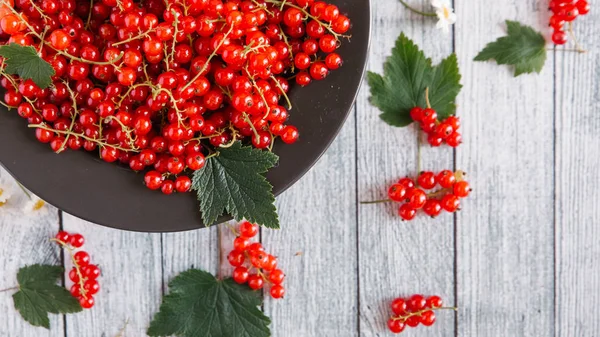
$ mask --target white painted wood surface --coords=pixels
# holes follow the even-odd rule
[[[501,1],[454,1],[459,20],[452,34],[446,37],[434,29],[434,21],[409,13],[395,0],[373,0],[372,46],[368,68],[380,72],[398,34],[402,31],[417,42],[436,63],[453,51],[457,52],[463,76],[458,115],[462,118],[464,143],[457,151],[423,148],[422,168],[427,170],[464,169],[476,191],[456,217],[446,214],[433,221],[424,217],[409,223],[400,222],[392,205],[359,205],[357,201],[384,198],[387,185],[400,177],[417,173],[417,147],[414,128],[393,129],[379,120],[377,110],[368,104],[368,86],[363,87],[349,121],[328,152],[303,179],[277,199],[283,231],[262,230],[261,239],[268,250],[279,257],[279,263],[287,273],[285,301],[265,300],[264,309],[272,319],[272,336],[388,336],[385,326],[391,298],[417,293],[442,295],[448,305],[458,305],[459,313],[441,312],[434,327],[413,329],[406,336],[544,336],[597,337],[600,330],[600,244],[600,213],[598,188],[600,89],[598,59],[600,14],[596,11],[577,22],[576,31],[590,53],[583,55],[551,51],[543,74],[513,78],[509,69],[490,63],[475,63],[471,60],[486,43],[503,34],[503,19],[516,19],[543,30],[548,16],[545,0]],[[86,248],[105,273],[95,309],[74,316],[51,315],[52,330],[30,327],[13,308],[10,292],[0,293],[0,337],[40,337],[44,336],[114,337],[128,320],[124,336],[141,337],[157,308],[171,278],[191,266],[226,273],[229,269],[220,267],[220,250],[226,250],[232,237],[223,226],[220,246],[218,228],[162,235],[124,232],[97,226],[51,209],[43,215],[24,216],[20,211],[27,198],[13,185],[16,197],[0,210],[0,290],[14,285],[17,268],[31,263],[62,263],[58,251],[46,239],[60,228],[83,233],[89,239]],[[413,0],[414,6],[428,8],[428,0]],[[14,182],[0,169],[0,181]]]

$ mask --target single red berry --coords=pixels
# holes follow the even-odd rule
[[[239,284],[243,284],[247,282],[248,281],[249,273],[247,268],[242,266],[239,266],[234,269],[233,274],[232,276],[235,282]]]
[[[423,211],[428,215],[432,217],[434,217],[438,216],[441,212],[442,208],[439,201],[434,199],[430,199],[429,198],[423,207]]]
[[[424,309],[426,305],[426,300],[422,295],[416,294],[415,294],[408,299],[407,304],[408,309],[413,312],[416,312]]]
[[[421,321],[419,316],[411,316],[406,319],[405,324],[409,326],[410,327],[417,327],[421,322]]]
[[[402,219],[408,221],[414,219],[417,213],[416,209],[412,208],[409,204],[404,204],[399,207],[399,214]]]
[[[423,172],[418,176],[417,180],[417,184],[421,187],[425,189],[431,189],[435,187],[437,183],[436,177],[434,173],[429,171],[425,172]]]
[[[421,122],[424,116],[424,111],[422,108],[418,107],[411,108],[410,115],[413,120],[417,122]]]
[[[69,243],[70,238],[70,234],[68,232],[64,231],[60,231],[56,234],[55,238],[63,243]]]
[[[244,251],[249,246],[249,242],[248,238],[238,236],[234,239],[233,244],[234,250],[240,251]]]
[[[79,251],[74,254],[74,260],[80,268],[81,267],[86,266],[88,265],[90,261],[90,257],[88,253],[84,251]]]
[[[99,283],[95,280],[90,280],[92,279],[85,281],[84,285],[83,287],[87,294],[89,295],[93,295],[99,292],[100,288],[100,287]]]
[[[567,35],[564,31],[560,30],[555,30],[552,36],[552,40],[555,44],[559,45],[563,45],[567,43],[568,39]]]
[[[437,179],[438,183],[444,188],[451,188],[454,184],[456,182],[456,178],[453,172],[449,170],[446,170],[442,171],[438,174]]]
[[[450,213],[454,212],[458,210],[460,206],[460,201],[458,197],[452,194],[447,194],[441,199],[440,203],[443,209]]]
[[[70,270],[69,275],[69,279],[75,283],[79,282],[80,278],[79,273],[78,273],[76,268],[74,267]]]
[[[190,178],[187,176],[178,176],[175,181],[175,188],[177,192],[184,193],[190,191],[192,183]]]
[[[256,290],[261,289],[264,285],[264,281],[262,277],[256,274],[251,274],[253,275],[249,275],[248,280],[248,285],[251,289]]]
[[[443,300],[440,298],[442,297],[436,296],[435,295],[427,298],[426,303],[426,307],[436,309],[434,308],[439,308],[443,306]]]
[[[81,248],[83,245],[85,241],[83,236],[80,234],[75,234],[71,236],[69,240],[70,245],[74,247],[75,248]]]
[[[81,269],[83,276],[89,279],[96,279],[101,275],[101,271],[99,267],[98,266],[93,264],[89,264]]]
[[[430,310],[423,312],[420,317],[420,322],[425,326],[431,326],[435,323],[436,317],[434,312]]]
[[[269,281],[275,285],[280,284],[282,283],[285,277],[285,275],[282,270],[278,269],[274,269],[276,270],[271,271],[269,275]]]
[[[427,195],[423,190],[416,188],[409,191],[406,196],[407,201],[407,205],[411,208],[415,210],[422,208],[425,204],[427,200]]]
[[[250,260],[252,265],[257,268],[263,268],[263,267],[268,261],[268,254],[264,252],[260,251],[255,251],[250,253]]]
[[[403,331],[404,331],[406,324],[402,321],[403,320],[390,318],[387,323],[388,329],[393,333],[400,333]]]
[[[394,184],[389,188],[388,192],[388,196],[391,200],[396,201],[398,202],[403,201],[407,191],[407,187],[401,184]]]
[[[272,298],[277,299],[283,298],[285,293],[285,288],[281,285],[275,285],[271,287],[270,293]]]
[[[89,309],[93,307],[95,303],[93,296],[89,295],[85,297],[80,297],[79,300],[81,307],[85,309]]]
[[[401,178],[398,182],[398,184],[400,184],[404,186],[408,189],[414,188],[415,186],[415,184],[413,180],[407,177],[403,178]]]
[[[454,184],[453,189],[453,194],[458,197],[461,198],[467,197],[471,191],[470,184],[466,181],[459,181]]]
[[[70,292],[73,297],[80,297],[81,295],[81,289],[80,285],[76,283],[77,284],[73,284],[70,289]]]
[[[164,178],[162,174],[157,171],[148,171],[145,176],[144,179],[145,184],[149,189],[154,190],[161,188]]]
[[[245,254],[241,251],[236,250],[232,250],[228,255],[228,260],[231,265],[235,267],[241,266],[244,263],[245,259]]]
[[[397,315],[402,315],[406,313],[407,305],[405,300],[401,298],[396,298],[396,299],[392,301],[391,306],[392,311]]]
[[[427,124],[434,123],[437,121],[437,115],[436,111],[430,108],[427,108],[423,110],[423,115],[421,121],[423,124]]]
[[[448,145],[455,148],[456,147],[458,147],[462,142],[462,135],[458,132],[454,132],[448,136],[445,140]]]
[[[266,271],[271,271],[275,269],[277,267],[278,261],[276,257],[272,255],[268,255],[267,258],[268,256],[267,262],[264,263],[262,268]]]
[[[257,235],[259,230],[259,229],[258,225],[253,224],[247,221],[245,221],[240,224],[239,230],[240,232],[240,236],[247,238],[251,238]]]

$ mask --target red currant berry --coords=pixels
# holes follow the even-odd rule
[[[416,209],[415,209],[411,207],[407,204],[404,204],[399,207],[399,214],[402,219],[408,221],[414,219],[417,213]]]
[[[416,312],[424,309],[426,305],[426,300],[422,295],[416,294],[415,294],[408,299],[407,304],[408,309],[413,312]]]
[[[85,297],[80,297],[79,300],[81,307],[85,309],[89,309],[93,307],[95,303],[93,296],[90,295]]]
[[[232,250],[228,255],[228,260],[231,265],[237,267],[237,266],[241,266],[244,262],[245,260],[245,256],[243,252],[241,251],[236,250]]]
[[[64,231],[59,231],[54,238],[63,243],[69,243],[70,238],[70,234],[68,232]]]
[[[261,289],[264,285],[264,281],[262,277],[256,274],[251,274],[253,275],[249,275],[248,280],[248,285],[251,289],[256,290]]]
[[[80,268],[88,265],[90,261],[90,257],[88,253],[84,251],[80,251],[75,253],[73,258],[75,263],[77,263],[77,264]]]
[[[441,308],[443,305],[443,299],[442,301],[441,297],[437,296],[433,295],[435,296],[430,296],[426,301],[426,307],[435,309],[436,308]]]
[[[388,196],[391,200],[399,202],[404,200],[405,194],[406,196],[407,189],[404,185],[398,184],[394,184],[389,188],[388,192]]]
[[[100,288],[99,283],[95,280],[86,280],[83,287],[87,294],[89,295],[93,295],[99,292]]]
[[[278,269],[274,269],[276,270],[271,271],[269,275],[269,281],[273,284],[277,285],[282,283],[285,277],[285,275],[282,270]]]
[[[428,215],[432,217],[434,217],[438,216],[441,212],[442,208],[438,200],[432,199],[428,200],[427,201],[423,207],[423,211]]]
[[[427,196],[425,192],[420,189],[416,188],[409,191],[406,196],[407,201],[407,205],[411,208],[416,210],[422,208],[425,204],[427,200]]]
[[[83,276],[89,279],[94,279],[98,278],[101,274],[101,270],[100,269],[97,265],[90,264],[86,266],[81,269]]]
[[[432,172],[423,172],[418,176],[417,180],[417,184],[421,187],[425,189],[431,189],[435,187],[437,183],[435,174]]]
[[[281,285],[275,285],[271,287],[270,293],[272,298],[277,299],[283,298],[285,293],[285,288]]]
[[[403,178],[401,178],[398,182],[398,184],[405,186],[407,189],[411,189],[415,187],[415,184],[413,180],[407,177]]]
[[[71,236],[69,240],[70,245],[75,248],[81,248],[83,245],[85,241],[84,242],[84,237],[80,234],[75,234]]]
[[[438,183],[444,188],[451,188],[454,184],[456,182],[456,178],[453,172],[449,170],[446,170],[442,171],[438,174],[437,179]]]
[[[233,244],[234,250],[240,251],[244,251],[249,246],[249,242],[248,238],[242,237],[236,237],[236,239],[234,239]]]
[[[423,312],[420,317],[420,322],[425,326],[431,326],[435,323],[436,317],[434,312],[430,310]]]
[[[440,203],[443,209],[447,211],[448,212],[452,213],[458,210],[460,206],[460,201],[458,197],[452,194],[447,194],[441,199]]]
[[[257,235],[259,230],[259,229],[258,225],[253,224],[247,221],[245,221],[241,223],[239,228],[240,236],[247,238],[251,238]]]
[[[233,274],[232,276],[235,282],[239,284],[243,284],[247,282],[249,277],[249,272],[247,268],[242,266],[239,266],[234,269]]]
[[[398,315],[402,315],[406,313],[407,305],[405,300],[401,298],[396,298],[391,304],[391,308],[394,314]]]
[[[464,198],[468,196],[471,191],[470,184],[466,181],[459,181],[454,184],[453,189],[453,194],[458,197],[460,198]]]
[[[405,323],[402,321],[403,320],[390,318],[387,323],[388,329],[393,333],[401,333],[405,328]]]

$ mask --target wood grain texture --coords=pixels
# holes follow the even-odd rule
[[[358,336],[357,242],[355,196],[355,132],[354,117],[352,113],[336,140],[316,165],[296,184],[278,198],[277,202],[281,223],[281,230],[262,229],[262,241],[267,251],[277,256],[280,267],[288,276],[284,282],[287,291],[284,300],[274,300],[266,296],[264,310],[272,319],[272,336],[312,336],[345,337]]]
[[[16,276],[19,269],[25,265],[40,264],[46,264],[59,265],[61,262],[58,248],[47,239],[54,236],[59,227],[58,212],[54,207],[49,206],[39,213],[23,214],[23,208],[28,200],[27,196],[20,190],[15,181],[6,171],[0,168],[0,186],[6,187],[12,192],[12,196],[4,206],[0,207],[0,258],[0,290],[17,286]],[[20,316],[19,312],[15,310],[12,297],[15,291],[0,292],[0,337],[54,337],[63,336],[63,315],[49,314],[51,330],[31,326]]]
[[[359,205],[358,217],[359,227],[360,327],[361,336],[380,336],[388,334],[386,324],[391,312],[389,306],[394,297],[406,297],[416,293],[442,296],[447,305],[454,305],[454,217],[449,214],[444,214],[434,220],[424,215],[410,222],[402,222],[397,213],[399,204]],[[385,124],[379,117],[380,111],[368,103],[368,85],[362,88],[357,104],[358,117],[357,134],[358,200],[365,201],[369,200],[386,199],[388,187],[400,178],[408,175],[415,178],[418,170],[417,157],[417,131],[415,127],[397,128]],[[445,36],[435,28],[436,20],[412,14],[396,0],[373,1],[373,38],[368,69],[381,74],[384,60],[389,56],[398,36],[403,32],[420,46],[428,57],[436,64],[452,52],[452,35]],[[445,169],[453,169],[453,150],[448,147],[432,148],[423,144],[421,166],[423,170],[439,171]],[[416,329],[409,332],[411,336],[454,336],[455,314],[451,312],[440,313],[435,327]],[[418,8],[431,11],[430,1],[410,1]]]
[[[538,75],[524,75],[513,79],[514,69],[491,62],[472,62],[475,55],[488,43],[505,34],[504,19],[517,20],[541,30],[548,25],[547,1],[528,0],[511,2],[478,1],[474,2],[460,1],[457,5],[459,21],[456,27],[456,45],[465,85],[459,99],[460,113],[463,118],[465,142],[457,151],[457,166],[467,171],[475,191],[458,216],[457,252],[458,256],[458,304],[459,308],[458,336],[554,336],[554,269],[553,112],[553,58],[550,54],[544,71]]]
[[[593,303],[600,301],[600,226],[600,210],[597,172],[600,165],[600,136],[598,138],[600,105],[600,62],[597,54],[600,49],[600,40],[598,33],[600,26],[600,12],[592,10],[588,16],[579,18],[575,23],[576,35],[590,53],[586,54],[564,53],[557,50],[556,57],[556,260],[556,324],[557,336],[582,337],[598,336],[600,328],[600,308]]]
[[[127,321],[127,335],[136,336],[144,336],[149,323],[154,314],[158,309],[161,300],[163,283],[160,234],[152,234],[121,231],[100,226],[81,220],[67,214],[63,214],[63,226],[66,231],[80,233],[88,239],[84,247],[91,257],[92,263],[98,264],[102,271],[102,276],[99,280],[101,288],[100,292],[96,297],[96,304],[92,310],[86,310],[80,314],[67,316],[66,336],[89,337],[113,337],[121,330]],[[70,260],[66,260],[67,272],[72,267]]]

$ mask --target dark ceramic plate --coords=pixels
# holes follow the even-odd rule
[[[95,156],[80,152],[68,151],[59,155],[53,153],[47,145],[37,142],[33,130],[27,128],[24,120],[13,111],[0,107],[0,163],[18,180],[35,194],[66,212],[95,223],[120,229],[149,232],[169,232],[195,229],[203,226],[198,208],[198,202],[192,193],[165,196],[158,192],[150,191],[142,184],[143,175],[117,165],[104,163]],[[302,137],[294,145],[276,144],[273,151],[280,156],[280,164],[268,173],[268,180],[273,184],[275,194],[280,194],[307,172],[325,151],[338,133],[348,115],[362,80],[366,63],[370,29],[370,11],[369,0],[338,0],[332,2],[337,4],[342,11],[347,13],[352,22],[351,41],[344,41],[339,51],[345,61],[341,70],[333,71],[326,80],[313,83],[305,88],[292,87],[290,98],[294,105],[291,113],[291,123],[299,128]]]

